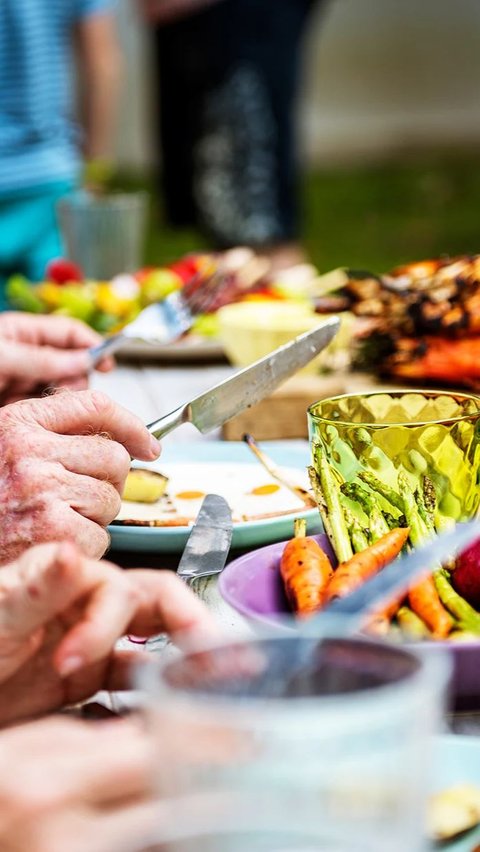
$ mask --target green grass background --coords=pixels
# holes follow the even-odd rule
[[[301,188],[303,211],[303,242],[312,260],[322,272],[343,265],[380,272],[400,263],[448,254],[480,252],[480,152],[429,153],[379,165],[323,168],[304,175]],[[117,177],[118,186],[124,189],[145,188],[150,196],[149,220],[145,246],[145,263],[159,265],[174,260],[186,252],[210,246],[196,230],[176,231],[168,228],[163,221],[161,200],[155,188],[155,181],[149,176],[124,173]]]

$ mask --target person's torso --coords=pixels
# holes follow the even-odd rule
[[[72,116],[72,79],[71,70],[73,29],[77,15],[78,0],[0,0],[0,192],[73,175],[77,166],[76,153],[77,142],[75,126]]]

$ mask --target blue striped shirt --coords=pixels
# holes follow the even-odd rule
[[[80,167],[78,130],[73,119],[74,104],[71,74],[73,30],[76,23],[87,16],[103,11],[111,6],[111,0],[0,0],[0,191],[3,195],[67,179],[76,179]]]

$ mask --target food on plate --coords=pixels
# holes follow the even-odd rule
[[[480,789],[471,784],[460,784],[436,793],[430,797],[427,810],[427,831],[430,838],[437,842],[450,840],[474,827],[480,823]]]
[[[345,269],[336,270],[316,279],[317,309],[324,312],[327,301],[333,298],[338,300],[338,310],[349,310],[355,315],[358,340],[356,363],[363,368],[372,369],[385,375],[408,380],[421,378],[435,382],[441,381],[458,385],[480,386],[480,255],[423,261],[398,267],[387,274],[377,275],[367,272]]]
[[[264,301],[261,306],[249,296],[242,301],[222,307],[217,316],[219,337],[230,362],[237,367],[244,367],[263,357],[296,337],[317,327],[328,314],[324,314],[321,319],[315,311],[310,301],[290,298]],[[349,363],[349,353],[351,341],[351,315],[345,312],[340,315],[341,322],[339,331],[329,345],[306,366],[301,369],[298,375],[306,375],[319,372],[319,370],[344,369]]]
[[[311,495],[308,490],[302,487],[286,478],[285,473],[277,467],[274,463],[259,446],[251,434],[244,434],[242,440],[251,451],[255,457],[265,469],[276,481],[302,499],[308,507],[312,507],[316,506],[315,500]],[[252,489],[252,493],[258,493],[258,488],[273,487],[271,486],[259,486],[255,489]]]
[[[190,334],[210,337],[218,335],[217,311],[223,306],[250,298],[276,301],[284,299],[281,281],[277,284],[268,258],[256,256],[250,248],[236,248],[220,253],[192,253],[165,267],[145,267],[132,274],[119,274],[108,281],[89,280],[84,277],[81,269],[70,261],[62,258],[52,261],[47,268],[45,280],[34,284],[21,275],[13,275],[7,283],[6,294],[11,306],[16,309],[39,313],[58,313],[76,317],[88,323],[102,333],[114,333],[133,320],[145,306],[160,301],[173,292],[182,290],[195,316],[194,326]]]
[[[168,478],[159,472],[143,468],[132,468],[129,472],[123,489],[122,499],[129,502],[150,503],[155,503],[164,495],[168,484]]]
[[[287,596],[293,610],[300,618],[317,611],[323,602],[326,589],[333,574],[333,569],[328,557],[313,538],[306,536],[306,520],[297,518],[294,523],[294,537],[286,546],[283,552],[280,564],[280,572],[284,583]]]
[[[258,464],[222,463],[218,462],[189,464],[179,463],[168,464],[161,462],[161,478],[153,481],[153,487],[163,490],[161,496],[154,501],[146,498],[152,496],[152,480],[135,477],[136,469],[131,471],[129,477],[137,490],[127,492],[127,499],[123,499],[120,511],[114,524],[160,527],[190,525],[195,521],[204,497],[208,492],[222,495],[230,505],[234,522],[239,523],[246,521],[258,520],[305,512],[306,506],[304,498],[280,483],[274,481]],[[301,484],[306,475],[301,471],[287,471],[286,475],[293,480],[296,475],[299,484],[298,491],[302,492]],[[154,473],[151,468],[141,473]]]
[[[309,467],[309,477],[325,530],[337,560],[332,573],[311,609],[302,613],[292,595],[290,575],[280,565],[280,573],[284,581],[286,594],[296,614],[306,615],[320,610],[336,598],[349,594],[395,559],[404,549],[420,546],[436,533],[436,524],[443,523],[436,513],[436,493],[434,483],[425,474],[412,483],[405,473],[399,471],[397,488],[386,485],[369,472],[361,470],[352,481],[347,482],[328,460],[322,447],[314,444],[314,466]],[[378,635],[399,633],[408,639],[462,640],[480,635],[480,612],[476,611],[480,569],[479,553],[480,547],[478,543],[455,561],[450,560],[449,567],[431,566],[432,572],[409,589],[407,594],[390,603],[383,611],[375,613],[365,626],[365,631]],[[299,546],[294,537],[286,546],[286,554],[295,553]],[[454,578],[459,570],[459,582]]]

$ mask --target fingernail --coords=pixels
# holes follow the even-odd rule
[[[58,667],[58,671],[61,677],[65,677],[70,675],[84,666],[85,663],[82,657],[73,655],[68,657],[67,657],[62,661]]]
[[[150,446],[151,450],[155,455],[156,458],[160,453],[161,451],[161,446],[159,441],[152,435],[150,438]]]

